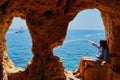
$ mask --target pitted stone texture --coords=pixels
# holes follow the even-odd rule
[[[6,45],[4,45],[0,46],[0,52],[1,50],[0,57],[0,70],[1,68],[0,75],[0,80],[5,80],[5,79],[8,75],[8,80],[21,80],[19,79],[28,80],[44,80],[42,79],[49,80],[65,80],[66,78],[65,74],[64,73],[64,68],[60,59],[55,57],[53,53],[53,48],[54,48],[62,44],[65,38],[68,25],[71,20],[75,17],[77,13],[83,10],[88,9],[96,8],[100,10],[103,21],[103,22],[105,26],[106,37],[109,45],[110,55],[110,63],[106,66],[108,66],[107,70],[102,75],[106,74],[105,80],[111,80],[110,75],[111,77],[113,75],[112,80],[119,80],[120,75],[119,77],[120,72],[118,68],[120,63],[118,57],[119,59],[120,54],[119,50],[120,44],[119,46],[120,40],[119,34],[120,32],[120,5],[119,7],[120,1],[118,0],[68,0],[1,0],[0,3],[0,43],[6,44],[5,37],[7,31],[14,17],[21,17],[21,18],[26,20],[28,28],[30,32],[32,39],[32,51],[34,55],[32,59],[29,63],[26,69],[22,71],[22,72],[15,68],[13,64],[5,53],[6,53],[7,49]],[[14,73],[8,72],[12,69],[15,69]],[[93,78],[89,77],[88,76],[89,79],[90,80]],[[96,73],[97,76],[100,73]],[[92,73],[93,72],[89,73],[92,74]],[[86,77],[87,77],[87,76],[83,76]]]

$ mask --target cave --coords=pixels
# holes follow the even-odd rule
[[[119,71],[120,66],[119,57],[120,57],[120,53],[119,49],[120,45],[119,46],[120,40],[119,34],[120,30],[120,6],[119,8],[120,1],[119,0],[115,0],[111,1],[107,0],[103,1],[99,0],[54,0],[46,0],[48,1],[42,0],[34,0],[30,1],[26,0],[27,1],[19,0],[1,0],[0,5],[0,80],[67,80],[67,77],[64,72],[65,72],[62,62],[59,57],[53,55],[53,48],[58,47],[56,46],[62,45],[66,35],[68,24],[77,14],[79,12],[86,9],[91,9],[95,8],[99,10],[103,21],[106,35],[107,42],[108,42],[110,56],[109,54],[109,62],[106,66],[104,72],[94,74],[95,78],[92,77],[88,75],[84,76],[84,80],[98,80],[99,78],[98,74],[102,75],[106,74],[102,80],[119,80],[120,78],[120,69]],[[26,68],[24,70],[19,68],[16,68],[8,57],[6,52],[7,48],[5,36],[11,24],[14,17],[19,17],[25,20],[32,39],[32,50],[33,56],[32,60],[28,63]],[[88,72],[89,70],[84,73],[86,73],[93,74]]]

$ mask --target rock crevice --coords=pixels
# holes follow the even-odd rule
[[[118,80],[120,79],[119,70],[118,68],[120,67],[119,64],[120,64],[119,59],[114,55],[120,56],[119,46],[120,40],[119,34],[120,32],[120,5],[119,7],[120,1],[118,0],[111,0],[113,1],[105,0],[54,0],[5,0],[1,0],[0,3],[0,80],[29,80],[65,80],[67,79],[64,72],[65,72],[63,65],[60,59],[54,55],[52,49],[62,44],[65,38],[67,29],[69,23],[76,15],[79,12],[86,9],[91,9],[95,8],[99,10],[101,14],[105,28],[106,36],[107,41],[108,41],[110,53],[113,56],[110,56],[110,63],[106,65],[108,67],[102,75],[106,74],[108,76],[103,79],[106,80]],[[6,52],[7,50],[6,42],[5,37],[7,31],[14,17],[21,17],[21,18],[26,20],[28,28],[32,38],[32,51],[34,55],[34,56],[27,66],[26,70],[22,69],[16,68],[8,57]],[[93,80],[92,78],[88,77],[90,79],[87,79],[87,75],[85,80]],[[11,70],[15,70],[12,73]],[[112,78],[109,76],[113,76]],[[100,73],[95,73],[98,74]]]

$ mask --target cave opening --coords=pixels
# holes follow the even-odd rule
[[[9,28],[6,34],[6,40],[8,48],[8,51],[7,52],[9,57],[13,62],[16,67],[20,67],[25,68],[29,61],[32,57],[33,56],[31,51],[32,45],[31,37],[30,36],[26,23],[26,21],[18,17],[14,17],[16,18],[13,18],[12,23]]]
[[[70,22],[67,30],[67,34],[62,46],[58,46],[58,47],[53,50],[55,51],[53,51],[55,55],[60,57],[62,60],[64,65],[67,70],[76,70],[79,64],[80,58],[86,56],[90,57],[94,57],[96,55],[97,49],[85,41],[87,40],[91,40],[97,43],[99,43],[100,38],[101,39],[105,39],[106,37],[104,29],[104,27],[100,13],[101,12],[97,9],[86,9],[88,10],[84,10],[78,13],[74,19]]]

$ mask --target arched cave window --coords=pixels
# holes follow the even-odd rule
[[[8,54],[10,58],[14,63],[16,67],[20,67],[25,68],[26,64],[28,63],[32,56],[31,49],[32,45],[31,38],[29,32],[27,28],[26,21],[21,19],[22,18],[15,17],[13,20],[11,25],[10,26],[8,32],[7,30],[6,38],[8,49]]]
[[[96,53],[97,49],[85,41],[87,40],[88,40],[88,39],[93,41],[97,43],[99,43],[100,38],[101,39],[104,39],[105,37],[104,26],[101,18],[100,13],[97,9],[89,9],[87,10],[81,11],[81,12],[77,14],[75,18],[70,22],[68,28],[66,38],[64,41],[63,45],[58,47],[54,49],[54,54],[60,57],[61,58],[66,69],[70,70],[74,70],[77,69],[77,68],[79,64],[80,58],[84,56],[89,56],[87,57],[91,56],[92,57],[96,55]]]

